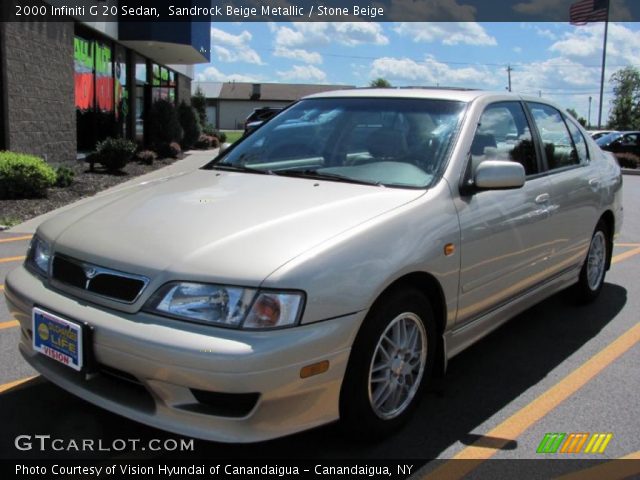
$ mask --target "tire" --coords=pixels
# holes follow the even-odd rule
[[[431,306],[427,298],[416,289],[406,288],[393,291],[376,302],[366,318],[355,340],[340,394],[340,410],[341,424],[347,434],[365,440],[376,439],[387,435],[401,427],[410,417],[417,406],[432,373],[437,345],[437,331]]]
[[[611,253],[611,248],[608,229],[605,223],[600,221],[597,225],[591,239],[589,249],[580,273],[579,280],[574,289],[576,298],[579,303],[591,303],[598,297],[603,287],[607,266]]]

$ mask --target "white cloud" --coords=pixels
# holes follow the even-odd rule
[[[513,47],[512,50],[516,53],[522,53],[523,49],[521,47],[517,46],[515,47]]]
[[[326,83],[327,79],[326,73],[320,69],[312,65],[294,65],[289,71],[278,71],[277,74],[284,82],[292,82],[299,81],[317,83]]]
[[[383,29],[380,24],[371,22],[295,22],[290,25],[281,26],[276,23],[270,23],[269,28],[274,36],[274,42],[275,49],[279,56],[298,59],[307,63],[319,63],[323,60],[320,54],[310,50],[334,44],[352,47],[362,45],[387,45],[390,41],[384,34]]]
[[[562,38],[551,46],[550,50],[559,54],[575,58],[589,59],[591,63],[598,63],[601,56],[603,44],[603,25],[594,24],[576,28],[564,34]],[[640,49],[640,32],[616,23],[610,23],[607,50],[607,63],[628,64],[638,64],[638,53]]]
[[[276,47],[273,53],[274,56],[278,57],[287,58],[299,61],[310,64],[320,64],[324,61],[322,57],[318,52],[313,52],[303,49],[295,49],[283,47]]]
[[[557,57],[538,62],[515,66],[512,74],[513,90],[518,91],[530,91],[545,90],[550,91],[562,89],[587,89],[599,84],[599,70],[588,67],[565,57]]]
[[[244,29],[240,34],[235,35],[212,26],[211,31],[211,39],[212,49],[220,62],[242,62],[260,65],[265,65],[258,53],[249,46],[252,39],[252,34]]]
[[[430,56],[419,62],[408,58],[383,57],[373,61],[370,73],[371,78],[382,77],[396,84],[418,84],[428,86],[433,86],[437,85],[494,88],[502,83],[491,69],[484,67],[470,67],[454,68],[444,63],[439,62],[434,58]]]
[[[196,75],[196,81],[207,81],[224,82],[228,81],[247,82],[257,82],[264,81],[258,76],[235,74],[225,74],[213,66],[209,66]]]
[[[498,44],[494,37],[489,35],[483,27],[477,23],[473,22],[401,22],[393,30],[401,36],[412,38],[414,42],[424,42],[433,43],[437,42],[447,45],[455,45],[460,44],[484,46],[494,46]]]
[[[341,22],[328,24],[329,33],[338,43],[349,46],[354,46],[367,44],[374,45],[387,45],[389,42],[388,38],[384,35],[382,27],[379,23],[362,22]]]

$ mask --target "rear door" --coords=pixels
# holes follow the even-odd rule
[[[555,235],[548,227],[548,210],[550,195],[550,183],[542,172],[533,140],[531,128],[522,104],[518,101],[496,102],[487,106],[480,118],[471,148],[469,164],[463,182],[472,180],[476,167],[485,160],[507,160],[521,163],[525,167],[526,181],[523,187],[518,189],[476,191],[459,199],[458,208],[462,239],[459,308],[457,324],[461,325],[516,297],[545,279],[548,257]]]
[[[552,246],[550,268],[555,273],[580,267],[584,259],[597,219],[598,208],[600,200],[600,181],[598,171],[595,165],[591,163],[586,142],[582,133],[572,120],[550,105],[528,101],[527,106],[531,113],[542,146],[545,166],[551,186],[549,212],[549,226],[557,235]]]

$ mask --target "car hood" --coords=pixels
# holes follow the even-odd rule
[[[414,200],[424,194],[424,190],[396,189],[336,182],[210,170],[199,170],[188,174],[152,185],[147,185],[100,197],[80,207],[72,209],[42,225],[41,234],[54,242],[55,251],[95,264],[166,281],[175,279],[226,282],[257,286],[272,272],[290,260],[329,239],[375,217]]]

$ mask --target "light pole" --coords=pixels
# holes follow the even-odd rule
[[[589,96],[589,101],[588,116],[588,120],[587,125],[588,123],[588,128],[591,128],[591,120],[590,122],[592,100],[592,96]]]

